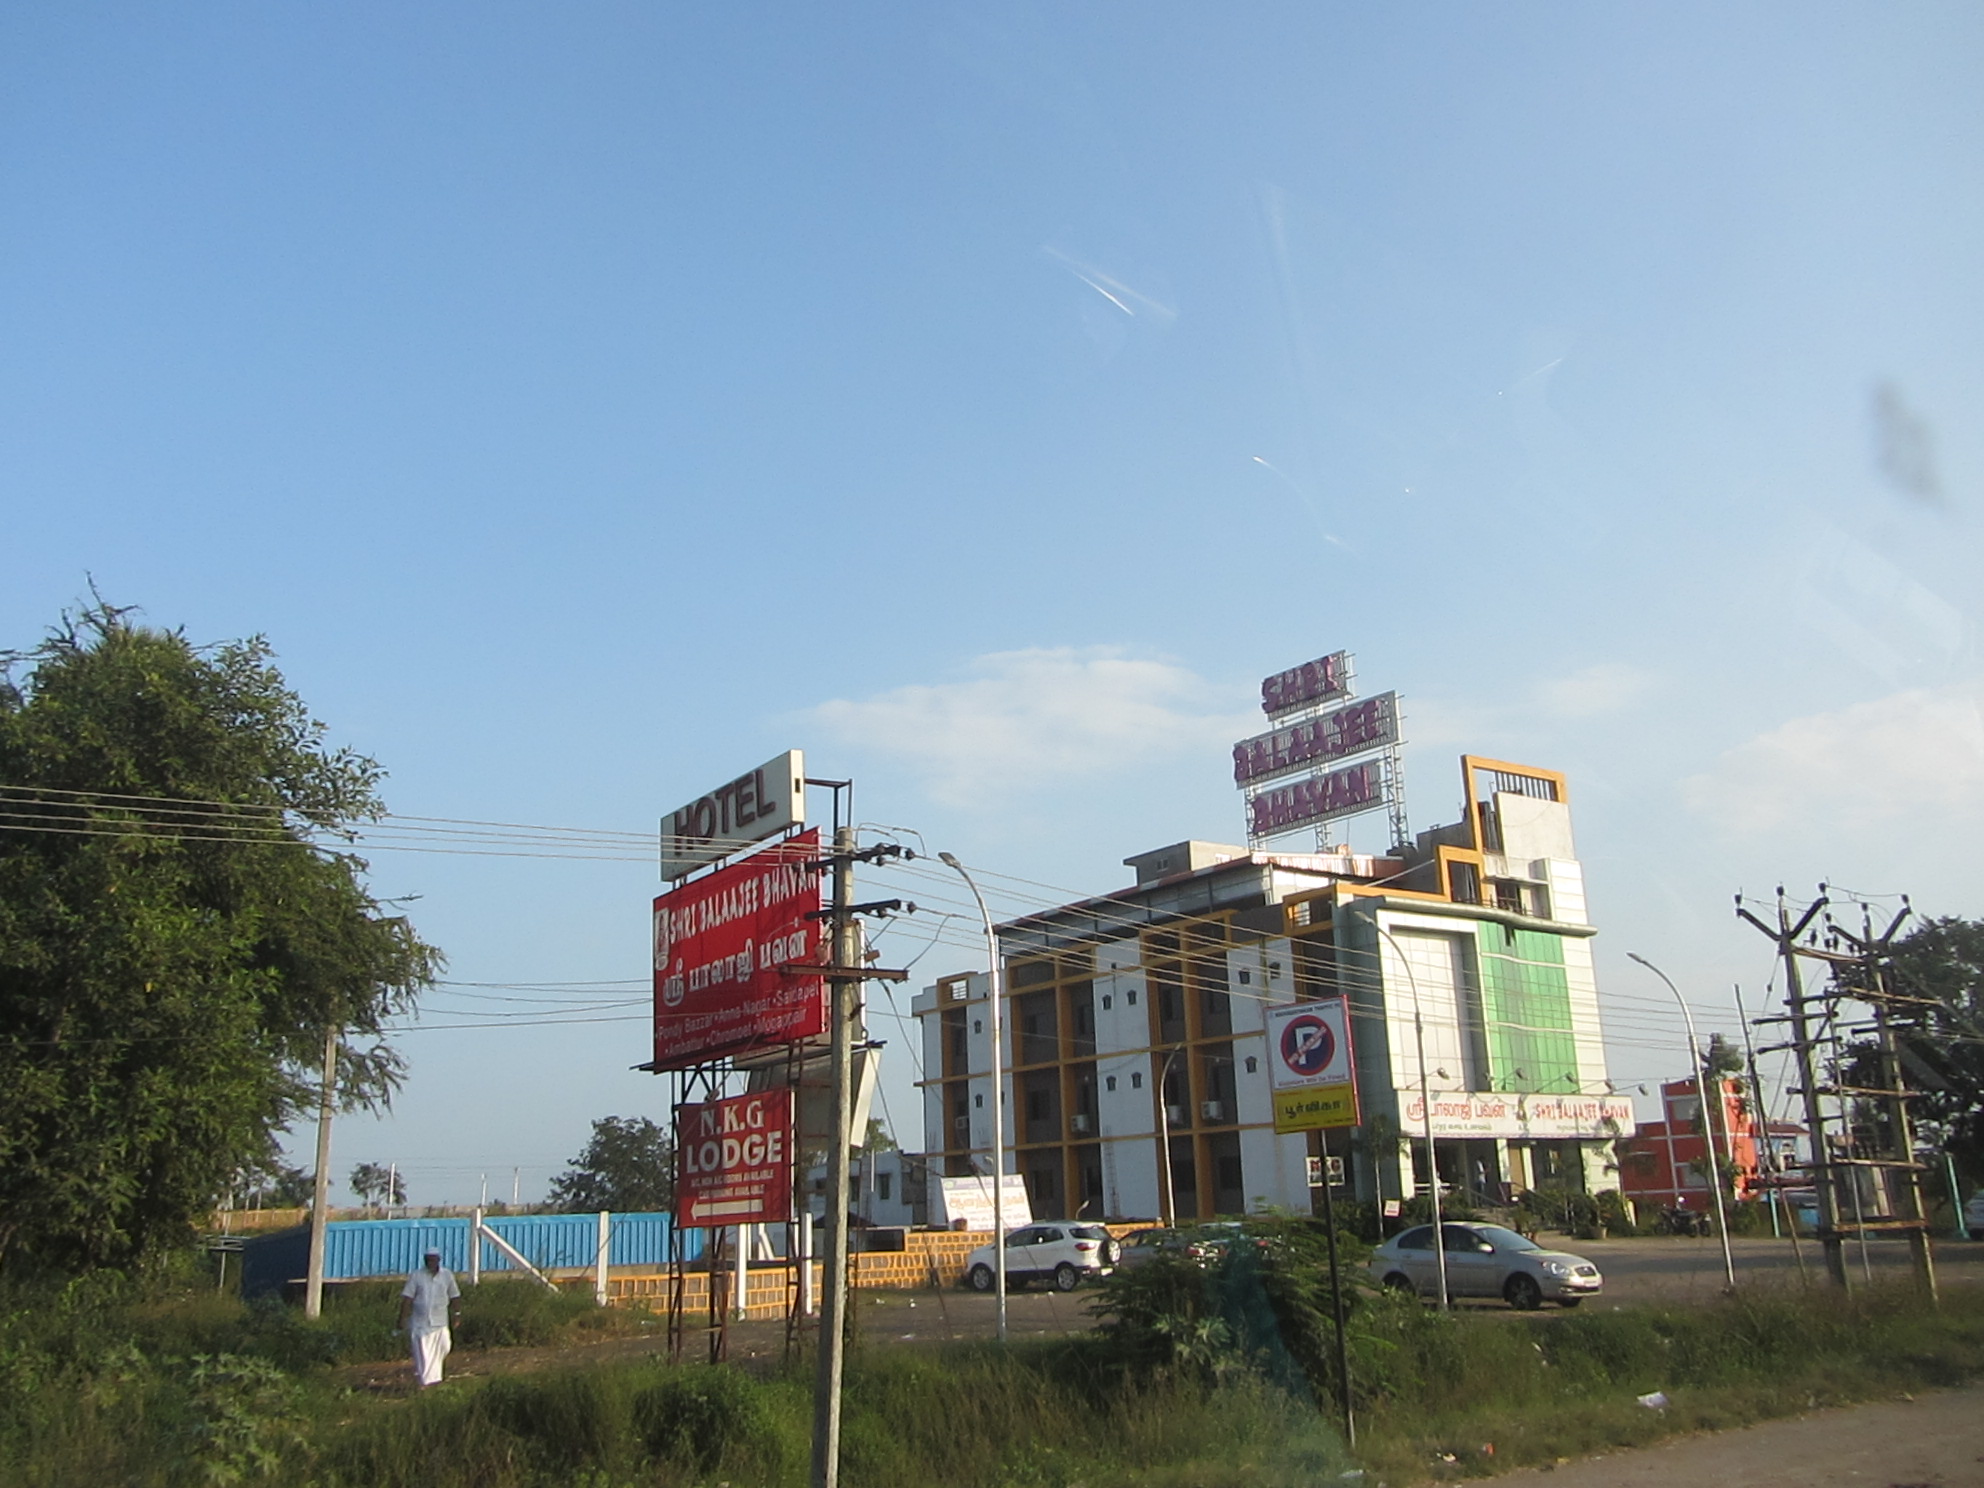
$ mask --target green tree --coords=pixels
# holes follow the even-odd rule
[[[340,1098],[348,1109],[387,1103],[404,1070],[381,1031],[438,972],[440,956],[364,888],[362,860],[323,845],[352,823],[381,815],[374,761],[324,745],[323,729],[279,675],[261,638],[203,648],[99,602],[66,619],[37,649],[0,656],[0,1267],[130,1266],[184,1241],[240,1173],[274,1169],[277,1133],[314,1105],[326,1037],[342,1031]]]
[[[674,1190],[674,1146],[669,1130],[646,1118],[606,1117],[593,1121],[591,1137],[585,1147],[551,1183],[547,1197],[554,1208],[568,1212],[611,1211],[629,1213],[668,1211],[672,1207]]]
[[[407,1202],[404,1178],[391,1168],[368,1162],[355,1165],[348,1180],[349,1186],[367,1208],[376,1204],[386,1206],[403,1205]]]
[[[1974,1181],[1984,1174],[1984,920],[1943,917],[1926,921],[1894,943],[1889,978],[1892,990],[1922,1002],[1901,1005],[1897,1017],[1903,1080],[1923,1095],[1913,1103],[1919,1141],[1948,1149]],[[1878,1059],[1870,1040],[1851,1050],[1851,1076],[1856,1084],[1879,1084]]]

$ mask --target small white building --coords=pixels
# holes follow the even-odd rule
[[[1524,1187],[1606,1187],[1611,1142],[1632,1132],[1632,1108],[1607,1082],[1581,868],[1574,855],[1564,777],[1529,767],[1463,757],[1468,817],[1388,856],[1274,853],[1189,841],[1126,859],[1136,885],[999,926],[1005,972],[1006,1171],[1024,1174],[1036,1217],[1194,1219],[1272,1207],[1310,1213],[1323,1172],[1341,1169],[1339,1196],[1379,1200],[1414,1195],[1426,1182],[1426,1099],[1442,1182],[1493,1203]],[[990,1171],[987,977],[947,977],[913,1000],[923,1037],[925,1153],[933,1175]],[[1264,1017],[1271,1006],[1338,995],[1348,997],[1364,1123],[1356,1130],[1279,1135],[1272,1128]]]

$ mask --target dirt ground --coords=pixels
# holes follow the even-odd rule
[[[1984,1384],[1891,1401],[1829,1410],[1730,1431],[1681,1438],[1662,1444],[1537,1470],[1525,1470],[1482,1481],[1506,1488],[1630,1488],[1637,1485],[1714,1484],[1718,1488],[1976,1488],[1984,1483]]]

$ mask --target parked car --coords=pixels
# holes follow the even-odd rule
[[[1103,1225],[1056,1222],[1028,1225],[1007,1235],[1005,1255],[1008,1285],[1019,1289],[1033,1281],[1051,1282],[1060,1291],[1072,1291],[1084,1280],[1101,1275],[1114,1265],[1119,1251],[1118,1244]],[[965,1278],[968,1285],[978,1292],[991,1292],[996,1285],[994,1248],[990,1244],[975,1249],[966,1259]]]
[[[1602,1278],[1596,1265],[1580,1256],[1543,1248],[1512,1230],[1495,1224],[1447,1224],[1440,1227],[1450,1297],[1501,1297],[1516,1309],[1533,1310],[1548,1298],[1567,1308],[1601,1292]],[[1371,1272],[1385,1287],[1425,1295],[1438,1295],[1438,1267],[1433,1226],[1423,1225],[1408,1229],[1377,1247],[1369,1264]]]
[[[1984,1239],[1984,1189],[1972,1195],[1965,1203],[1963,1209],[1964,1226],[1973,1239]]]
[[[1201,1263],[1211,1258],[1214,1250],[1191,1231],[1170,1227],[1157,1226],[1134,1232],[1123,1245],[1118,1265],[1125,1269],[1140,1267],[1161,1256],[1178,1256]]]

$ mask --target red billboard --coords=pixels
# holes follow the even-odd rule
[[[819,876],[813,866],[820,852],[817,828],[785,840],[662,895],[653,900],[654,1070],[679,1068],[822,1035],[828,1028],[827,984],[818,972],[794,970],[824,965],[825,923],[808,915],[821,907]]]
[[[791,1216],[793,1091],[788,1087],[676,1108],[677,1175],[676,1220],[685,1227],[784,1222]]]

